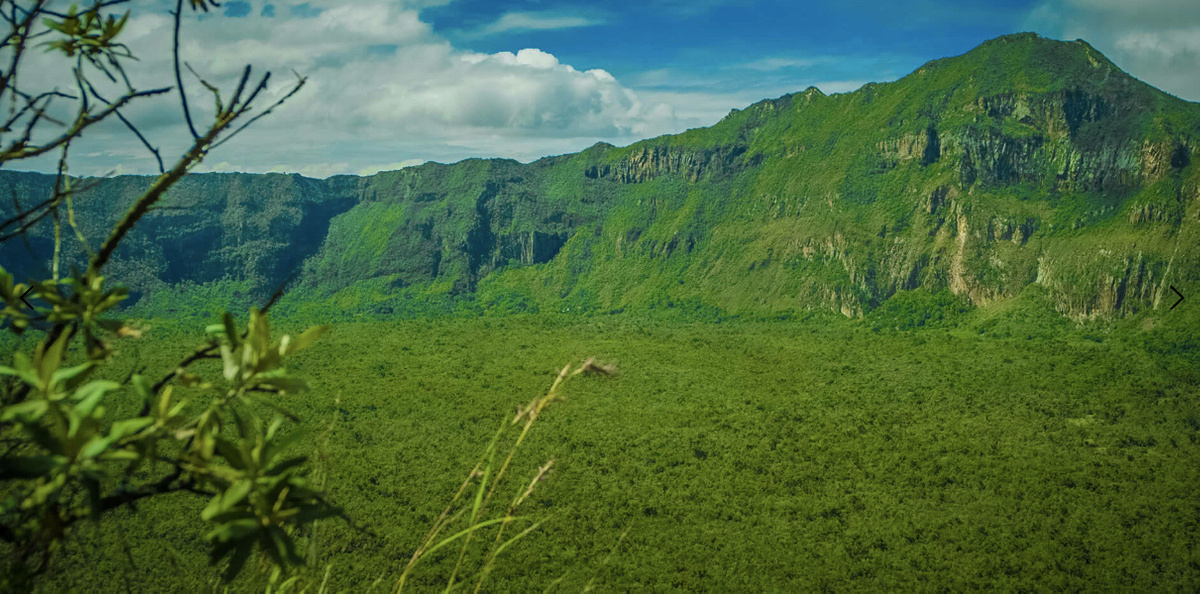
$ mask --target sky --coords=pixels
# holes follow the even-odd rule
[[[866,83],[896,80],[932,59],[961,54],[993,37],[1027,30],[1064,41],[1083,38],[1132,75],[1189,101],[1200,101],[1200,3],[1195,0],[919,0],[911,2],[854,0],[612,0],[601,3],[577,0],[311,0],[300,3],[281,0],[227,0],[207,14],[184,10],[182,57],[199,75],[229,93],[246,63],[273,76],[265,100],[281,96],[300,73],[309,80],[299,94],[228,143],[213,150],[197,171],[286,172],[321,178],[338,174],[368,175],[431,161],[447,163],[473,157],[505,157],[527,162],[545,156],[579,151],[601,141],[623,146],[642,139],[714,124],[733,109],[814,86],[827,93],[849,92]],[[127,64],[135,88],[172,86],[169,0],[142,0],[131,5],[133,13],[121,37],[140,61]],[[155,160],[134,136],[114,119],[90,130],[69,155],[72,175],[157,174]],[[169,163],[187,148],[188,135],[176,95],[145,99],[124,111]],[[21,70],[24,88],[70,88],[69,64],[38,51]],[[186,70],[184,81],[199,127],[212,117],[212,95]],[[9,164],[13,169],[53,171],[58,160],[46,158]]]

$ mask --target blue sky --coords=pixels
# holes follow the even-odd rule
[[[229,86],[246,62],[270,69],[284,82],[293,68],[309,76],[310,84],[288,105],[209,157],[203,170],[297,172],[318,177],[343,173],[366,174],[428,161],[450,162],[469,157],[508,157],[523,160],[580,150],[600,140],[622,145],[644,138],[714,124],[731,109],[814,85],[829,93],[852,91],[867,82],[896,80],[931,59],[960,54],[993,37],[1027,30],[1058,39],[1084,38],[1133,75],[1191,101],[1200,100],[1200,3],[1193,0],[1057,0],[876,2],[864,0],[816,1],[639,0],[598,3],[569,0],[486,1],[482,0],[310,0],[306,2],[226,1],[218,12],[184,22],[184,57],[209,79]],[[152,159],[116,126],[93,132],[84,150],[74,152],[73,173],[152,173]],[[139,87],[172,82],[155,76],[168,66],[166,1],[141,3],[125,34],[144,71]],[[179,151],[180,123],[176,100],[163,100],[130,113],[169,154]],[[188,90],[201,106],[212,102],[194,82]]]
[[[755,2],[678,2],[653,0],[603,4],[608,8],[589,8],[595,4],[536,1],[498,3],[475,0],[455,2],[425,11],[424,17],[458,46],[488,53],[519,47],[540,47],[567,63],[601,66],[619,78],[635,79],[648,70],[672,69],[685,84],[690,77],[716,80],[732,89],[745,84],[762,84],[763,72],[773,71],[772,83],[787,83],[804,77],[860,79],[901,74],[932,58],[962,53],[990,38],[1021,30],[1033,0],[972,5],[934,0],[917,6],[894,3],[831,1],[805,3],[774,0]],[[519,28],[520,21],[560,27],[543,29]],[[741,68],[748,64],[759,64],[758,70]],[[511,30],[496,26],[507,21]],[[836,59],[811,63],[818,58]]]

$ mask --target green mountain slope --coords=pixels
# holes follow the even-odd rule
[[[616,148],[602,143],[582,152],[524,164],[503,160],[432,164],[361,178],[342,176],[320,181],[291,176],[195,176],[169,200],[195,209],[159,212],[122,260],[143,287],[224,279],[261,294],[305,260],[290,301],[391,313],[462,298],[496,310],[604,311],[659,308],[760,314],[828,310],[858,317],[903,290],[948,290],[976,305],[1008,300],[1035,284],[1060,313],[1078,317],[1127,315],[1171,301],[1168,287],[1196,287],[1200,207],[1200,105],[1174,98],[1127,75],[1084,41],[1062,42],[1021,34],[994,39],[964,55],[930,62],[901,80],[828,97],[815,88],[734,111],[714,126]],[[120,178],[100,184],[105,200],[86,200],[112,218],[131,189],[149,178]],[[32,187],[49,182],[32,174],[6,174],[0,180],[37,199]]]

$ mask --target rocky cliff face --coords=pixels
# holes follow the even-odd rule
[[[934,61],[895,83],[867,85],[856,92],[829,96],[813,89],[735,110],[715,126],[620,147],[601,144],[579,153],[524,164],[503,160],[470,160],[451,165],[430,164],[363,178],[344,175],[317,181],[296,176],[202,175],[185,178],[167,203],[183,210],[162,210],[147,218],[113,264],[113,273],[143,291],[188,281],[243,280],[263,291],[300,269],[297,298],[359,304],[436,295],[478,298],[481,305],[578,311],[673,307],[749,312],[781,312],[823,309],[859,317],[901,290],[946,288],[979,306],[1007,300],[1036,283],[1064,315],[1083,317],[1125,315],[1161,306],[1170,286],[1196,285],[1200,250],[1200,105],[1173,98],[1127,76],[1084,42],[1057,42],[1026,34],[995,39],[962,56]],[[104,181],[84,201],[89,237],[98,238],[149,178],[124,177]],[[49,192],[48,177],[0,172],[0,185],[30,202]],[[32,255],[6,250],[3,266],[31,271],[46,256],[50,236],[44,228],[31,237]]]
[[[698,149],[668,146],[643,146],[629,154],[615,165],[601,164],[586,168],[585,176],[591,179],[614,179],[625,184],[646,182],[665,175],[675,175],[689,182],[696,183],[702,180],[727,178],[756,166],[761,162],[761,157],[746,159],[742,158],[748,149],[747,145],[728,145],[710,148]]]

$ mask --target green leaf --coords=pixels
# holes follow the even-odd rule
[[[253,350],[256,354],[265,352],[269,346],[269,323],[266,315],[261,313],[256,307],[251,309],[249,325],[248,340]]]
[[[150,402],[152,397],[151,389],[152,387],[148,380],[143,376],[139,374],[133,374],[131,377],[131,382],[135,390],[144,402]]]
[[[23,353],[18,352],[13,355],[15,370],[19,373],[33,373],[34,371],[31,360]]]
[[[307,431],[302,427],[296,427],[287,434],[264,445],[264,448],[262,461],[264,465],[269,464],[274,457],[285,451],[300,439],[307,435]]]
[[[111,444],[112,440],[104,437],[96,436],[87,442],[87,443],[80,451],[79,458],[83,460],[89,460],[103,454]]]
[[[278,349],[267,348],[262,351],[255,351],[258,360],[254,367],[254,372],[259,373],[268,372],[278,367],[282,362]]]
[[[301,465],[307,461],[308,456],[299,456],[287,459],[280,462],[271,467],[265,474],[268,476],[277,476]]]
[[[255,383],[256,386],[293,394],[307,391],[309,387],[306,381],[300,378],[288,376],[282,374],[276,375],[269,373],[260,375]]]
[[[229,411],[234,418],[235,423],[238,428],[238,434],[244,440],[252,440],[258,436],[259,432],[259,424],[256,416],[252,413],[243,414],[235,408],[230,408]]]
[[[79,401],[74,408],[75,412],[84,417],[89,417],[106,393],[117,389],[121,386],[115,382],[106,380],[98,380],[89,383],[81,387],[75,392],[74,399]]]
[[[105,452],[100,458],[103,460],[132,462],[133,461],[142,460],[142,455],[135,451],[128,449],[118,449]]]
[[[201,513],[201,519],[208,521],[218,514],[223,513],[244,501],[252,489],[253,483],[246,478],[235,483],[225,490],[214,497]]]
[[[333,327],[329,325],[323,325],[310,328],[305,331],[293,340],[289,341],[284,349],[284,355],[293,354],[306,348],[312,344],[322,335],[329,331]]]
[[[40,485],[22,502],[21,507],[27,509],[44,504],[56,492],[64,485],[68,477],[67,473],[59,473],[52,476],[50,481]]]
[[[206,536],[210,540],[215,537],[221,529],[221,525],[228,524],[236,521],[249,519],[256,528],[259,523],[257,517],[252,510],[246,509],[236,509],[213,516],[209,521],[217,525],[215,529]]]
[[[301,422],[301,418],[277,402],[278,398],[274,394],[258,392],[250,392],[246,394],[247,399],[270,408],[287,419],[297,423]]]
[[[265,435],[265,439],[268,443],[273,439],[276,433],[283,423],[283,417],[279,415],[275,415],[268,427]]]
[[[155,419],[150,417],[142,417],[119,421],[114,423],[109,432],[109,438],[115,442],[126,437],[133,435],[154,424]]]
[[[0,421],[7,422],[15,419],[19,419],[24,423],[33,423],[38,421],[45,413],[50,405],[49,400],[39,399],[30,400],[4,408],[0,414]]]
[[[288,534],[281,528],[277,526],[271,526],[266,529],[265,533],[273,545],[275,554],[272,555],[281,566],[286,564],[301,565],[303,561],[296,552],[294,542]],[[269,554],[272,549],[268,549]]]
[[[222,344],[220,350],[223,366],[223,375],[226,380],[232,382],[237,377],[239,370],[239,363],[234,353],[228,345]]]
[[[0,375],[12,375],[19,378],[28,385],[39,390],[43,390],[44,384],[35,372],[28,357],[22,353],[18,352],[13,354],[14,368],[0,366]]]
[[[197,387],[203,389],[207,389],[212,387],[212,384],[203,380],[203,379],[196,375],[188,372],[185,372],[178,375],[177,380],[180,385],[187,387]]]
[[[224,439],[218,437],[215,444],[217,452],[224,457],[229,465],[236,470],[243,471],[248,469],[250,461],[246,459],[245,452],[232,441]]]
[[[43,385],[49,384],[50,379],[61,363],[64,350],[68,341],[68,333],[63,332],[54,343],[46,347],[44,341],[39,345],[35,359],[35,365],[37,366],[38,376],[42,381]]]
[[[69,388],[74,386],[72,380],[79,381],[85,378],[87,373],[94,369],[95,365],[93,362],[87,362],[80,365],[55,371],[51,379],[52,383],[63,383],[65,387]]]
[[[235,324],[233,316],[229,312],[225,312],[222,319],[226,336],[232,348],[235,348],[240,345],[240,336]]]

